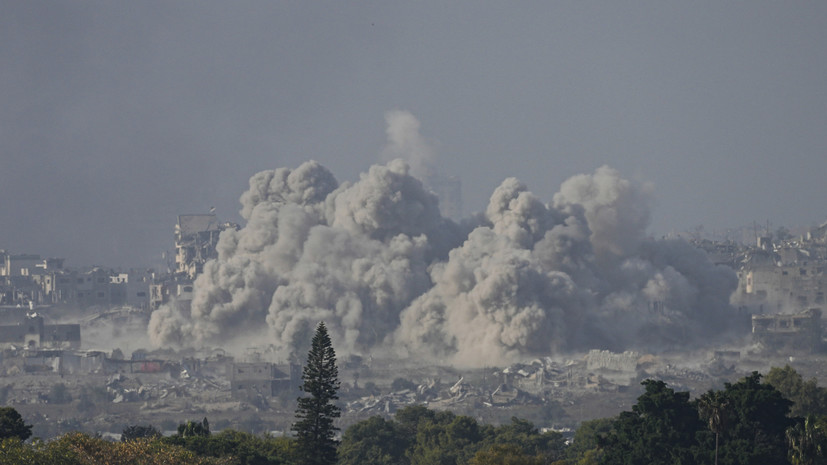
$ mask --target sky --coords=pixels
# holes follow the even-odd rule
[[[421,135],[433,144],[443,174],[461,176],[465,214],[483,210],[493,190],[506,178],[514,175],[547,202],[567,178],[609,165],[636,182],[652,183],[655,200],[650,229],[652,236],[703,226],[707,232],[757,223],[795,227],[819,224],[827,218],[827,3],[814,1],[687,2],[635,1],[476,2],[466,1],[377,2],[187,1],[73,2],[0,0],[0,250],[67,258],[66,265],[153,266],[172,245],[177,214],[206,212],[213,206],[221,219],[241,222],[239,199],[254,172],[318,160],[341,181],[353,180],[379,160],[386,142],[385,113],[406,110],[419,119]]]

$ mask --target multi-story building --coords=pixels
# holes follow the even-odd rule
[[[186,214],[178,216],[178,221],[175,227],[175,244],[176,252],[175,257],[176,273],[186,275],[191,281],[203,271],[204,264],[209,260],[217,257],[216,246],[221,232],[228,228],[239,228],[235,223],[220,223],[214,213],[207,214]]]

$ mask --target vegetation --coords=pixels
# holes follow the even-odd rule
[[[296,434],[299,463],[310,465],[332,464],[336,462],[337,446],[334,435],[338,428],[334,426],[334,419],[340,417],[340,408],[333,402],[339,398],[337,394],[340,387],[335,353],[325,325],[321,321],[316,330],[302,375],[303,384],[301,388],[308,396],[299,398],[296,413],[296,421],[291,428]]]
[[[766,377],[766,382],[780,391],[783,396],[793,402],[790,414],[795,417],[803,417],[807,415],[814,415],[818,416],[827,415],[827,389],[818,386],[815,378],[805,382],[801,375],[788,365],[783,368],[772,367]]]
[[[219,433],[206,436],[185,436],[177,435],[164,438],[160,441],[168,445],[180,447],[193,453],[197,456],[223,460],[219,463],[249,465],[274,465],[295,463],[295,440],[284,437],[275,438],[267,436],[261,437],[249,433],[230,430],[226,430]]]
[[[191,420],[178,426],[178,435],[185,438],[190,437],[207,437],[211,435],[209,423],[206,417],[201,421],[193,421]]]
[[[113,442],[80,433],[69,433],[54,441],[46,443],[39,441],[29,444],[4,440],[0,445],[0,465],[42,464],[57,465],[183,465],[187,464],[206,465],[232,463],[198,455],[181,447],[167,444],[161,441],[138,440],[126,442]]]
[[[26,425],[21,416],[13,407],[0,407],[0,440],[10,438],[16,439],[23,442],[31,436],[31,425]]]
[[[339,465],[374,464],[433,464],[448,465],[472,463],[478,464],[499,463],[550,463],[564,457],[564,438],[558,433],[540,433],[531,423],[514,417],[510,424],[497,427],[479,424],[471,417],[456,415],[450,412],[436,412],[421,406],[410,406],[398,411],[394,420],[386,420],[380,417],[374,417],[351,426],[344,434],[339,450]]]
[[[807,412],[802,416],[791,416],[791,406],[809,406],[818,409],[819,387],[804,381],[791,368],[773,369],[766,383],[757,372],[719,390],[710,390],[693,401],[687,392],[677,392],[661,381],[644,380],[644,392],[630,410],[613,417],[584,422],[575,433],[572,444],[567,446],[561,433],[540,431],[527,420],[516,418],[501,426],[482,424],[473,418],[446,411],[434,411],[420,405],[401,408],[392,418],[372,417],[346,428],[340,444],[333,441],[333,420],[339,411],[320,408],[334,405],[338,381],[334,354],[324,326],[320,324],[310,352],[304,375],[304,391],[320,398],[306,404],[296,423],[313,418],[307,425],[328,427],[327,433],[308,437],[334,449],[309,458],[309,446],[300,437],[271,437],[230,430],[211,434],[208,420],[182,422],[176,435],[164,437],[151,425],[126,426],[120,443],[80,433],[68,433],[50,442],[30,441],[31,428],[12,407],[0,408],[0,464],[92,465],[103,464],[168,464],[279,465],[310,463],[428,465],[630,465],[635,464],[810,465],[827,463],[827,416]],[[798,401],[785,398],[784,391]]]
[[[809,415],[791,427],[786,431],[786,435],[789,448],[788,455],[790,462],[794,465],[813,465],[827,463],[827,424],[824,417],[817,421],[813,415]]]
[[[701,396],[698,400],[697,404],[699,413],[702,419],[707,421],[709,428],[715,435],[715,465],[718,465],[718,458],[719,440],[720,434],[725,430],[730,415],[729,410],[729,401],[724,393],[720,391],[715,392],[711,391]]]
[[[132,425],[126,427],[122,432],[121,441],[125,442],[140,439],[154,439],[162,436],[161,432],[151,425]]]
[[[647,380],[642,383],[645,387],[645,393],[638,398],[638,402],[630,412],[622,412],[613,424],[605,445],[602,463],[619,464],[637,464],[666,465],[695,463],[694,458],[697,446],[696,435],[704,426],[695,407],[689,402],[689,392],[676,392],[661,381]]]
[[[734,384],[727,383],[723,391],[710,391],[694,401],[690,401],[688,392],[674,392],[661,381],[649,380],[642,382],[647,389],[630,412],[622,412],[614,422],[600,452],[600,464],[635,464],[639,463],[660,464],[697,464],[714,463],[717,455],[719,463],[738,465],[787,464],[786,431],[794,422],[787,416],[792,403],[771,385],[760,382],[761,375],[756,372]]]

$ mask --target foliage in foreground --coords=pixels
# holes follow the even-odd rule
[[[541,433],[529,422],[514,417],[510,424],[498,426],[480,424],[473,418],[416,406],[402,408],[391,420],[376,416],[354,424],[345,431],[337,450],[339,464],[452,465],[552,465],[713,464],[717,453],[719,465],[814,465],[827,463],[827,417],[809,414],[805,418],[789,416],[791,402],[777,389],[779,385],[795,395],[803,413],[806,405],[816,406],[820,388],[797,388],[805,385],[792,369],[777,371],[772,383],[762,383],[761,375],[754,373],[718,391],[710,391],[692,401],[687,392],[676,392],[661,381],[646,380],[642,383],[645,390],[631,410],[614,417],[584,422],[576,432],[573,444],[566,446],[560,433]],[[209,423],[205,420],[184,423],[178,435],[159,438],[152,427],[127,427],[124,442],[112,442],[80,433],[70,433],[50,442],[34,441],[27,444],[16,435],[0,441],[0,465],[16,464],[80,465],[159,464],[284,465],[302,462],[297,439],[283,437],[275,438],[230,430],[209,434]]]
[[[13,438],[23,441],[27,439],[31,436],[32,425],[26,425],[21,416],[13,407],[0,407],[0,439]]]
[[[471,463],[479,465],[501,463],[551,463],[563,457],[565,444],[561,434],[555,432],[541,433],[529,422],[514,417],[510,424],[500,426],[482,425],[471,417],[459,416],[447,411],[433,411],[421,406],[410,406],[398,411],[393,421],[374,416],[347,428],[339,448],[339,465],[402,464],[420,465],[429,464],[450,465]]]
[[[113,442],[80,433],[70,433],[50,442],[35,441],[30,445],[19,441],[6,439],[0,443],[0,465],[173,465],[218,465],[239,463],[200,456],[181,447],[164,443],[157,440],[140,439],[126,442]]]
[[[179,435],[162,438],[161,443],[178,446],[192,452],[198,456],[225,460],[221,463],[247,465],[277,465],[294,463],[295,455],[295,439],[284,437],[256,436],[249,433],[232,430],[227,430],[208,436],[183,436]]]

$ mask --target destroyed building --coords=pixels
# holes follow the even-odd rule
[[[153,310],[157,309],[162,305],[175,301],[178,306],[188,310],[193,294],[193,284],[188,278],[176,276],[167,276],[150,285],[150,306]]]
[[[203,271],[204,264],[209,260],[217,257],[216,247],[221,231],[230,228],[238,228],[238,225],[231,223],[220,223],[214,213],[207,214],[185,214],[179,215],[175,230],[175,271],[187,277],[192,280]]]
[[[290,364],[280,367],[272,363],[262,362],[233,363],[230,383],[232,398],[240,400],[253,400],[259,398],[268,398],[276,396],[282,393],[291,393],[298,390],[301,380],[301,366],[294,364]]]
[[[185,214],[179,215],[175,227],[175,264],[168,274],[156,277],[149,286],[149,307],[154,310],[165,304],[175,301],[177,305],[187,307],[192,299],[193,282],[198,275],[202,273],[206,262],[217,257],[216,248],[221,231],[231,228],[238,229],[238,224],[227,222],[220,222],[214,213],[207,214]]]
[[[752,332],[754,341],[771,350],[788,350],[806,352],[819,352],[822,346],[821,309],[813,308],[805,312],[797,314],[752,315]]]
[[[632,351],[628,351],[621,353],[616,353],[606,350],[599,350],[595,349],[590,351],[586,356],[586,368],[590,373],[594,373],[612,381],[613,383],[624,386],[628,386],[637,375],[638,367],[641,354]]]
[[[798,240],[786,240],[774,245],[769,237],[758,237],[756,246],[745,253],[738,272],[739,286],[732,299],[734,304],[755,314],[772,313],[800,313],[814,306],[824,306],[827,287],[825,248],[821,236],[811,231],[806,237]]]
[[[16,324],[0,326],[0,347],[7,348],[43,349],[79,349],[81,344],[80,324],[45,324],[43,317],[37,314],[30,314]]]

